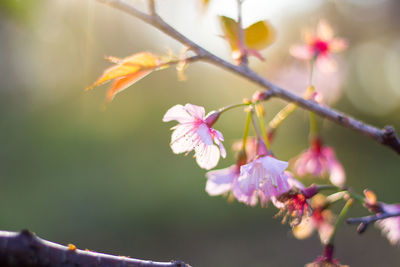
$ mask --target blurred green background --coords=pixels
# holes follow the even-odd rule
[[[205,171],[198,168],[191,156],[174,155],[169,148],[171,123],[162,123],[161,119],[166,110],[176,104],[190,103],[205,106],[207,111],[240,101],[244,97],[250,97],[258,87],[215,67],[202,63],[192,64],[187,71],[188,81],[178,82],[174,68],[153,73],[116,97],[107,109],[103,109],[106,85],[89,92],[83,92],[110,64],[103,59],[106,55],[124,57],[143,50],[165,55],[167,47],[178,54],[182,47],[156,30],[125,14],[91,0],[0,0],[0,7],[0,182],[0,229],[15,231],[28,228],[47,240],[108,253],[161,261],[180,259],[195,266],[300,266],[314,259],[323,251],[316,235],[304,241],[297,240],[291,235],[289,226],[271,217],[278,211],[274,208],[250,208],[236,202],[230,204],[224,197],[209,197],[205,191]],[[306,86],[292,77],[307,77],[307,65],[291,59],[287,51],[291,44],[301,42],[300,31],[304,26],[314,27],[320,18],[328,19],[339,35],[348,39],[351,47],[337,58],[340,66],[334,89],[328,77],[320,76],[319,91],[329,87],[329,101],[334,107],[380,127],[390,124],[400,129],[400,2],[395,0],[324,1],[312,0],[306,5],[287,1],[279,7],[270,0],[272,6],[259,8],[277,29],[279,38],[272,47],[263,52],[267,62],[252,61],[252,66],[262,75],[283,85]],[[334,146],[346,169],[349,185],[360,192],[365,188],[374,189],[381,201],[400,202],[399,157],[392,151],[352,131],[324,121],[323,135],[327,144]],[[201,16],[199,1],[175,0],[160,0],[160,13],[181,31],[219,55],[229,59],[226,43],[219,37],[214,16],[221,8],[215,0],[208,14]],[[400,266],[400,253],[372,226],[362,237],[356,234],[355,227],[343,226],[338,232],[336,255],[341,262],[353,266]],[[279,129],[273,149],[278,158],[287,161],[307,147],[308,126],[306,113],[297,110]],[[245,116],[238,110],[225,114],[214,127],[224,132],[226,148],[242,135]],[[275,99],[265,104],[269,119],[283,106],[285,102]],[[231,165],[234,159],[230,152],[227,159],[219,161],[219,168]],[[367,215],[366,210],[356,206],[351,215]],[[132,1],[141,7],[142,1]]]

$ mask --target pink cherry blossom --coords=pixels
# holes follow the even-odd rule
[[[229,193],[227,192],[231,191],[239,176],[240,170],[239,172],[239,168],[236,164],[224,169],[210,171],[206,174],[207,180],[206,187],[206,191],[210,196],[214,196]]]
[[[323,177],[328,174],[332,184],[339,186],[344,185],[346,178],[343,166],[341,164],[337,159],[334,151],[332,147],[324,146],[319,138],[317,138],[311,141],[310,148],[300,154],[296,159],[294,165],[294,170],[295,174],[301,177],[307,175],[311,175],[317,177]]]
[[[219,112],[210,113],[206,118],[204,108],[202,107],[190,104],[186,104],[185,106],[180,105],[176,105],[169,109],[163,117],[163,121],[166,122],[174,120],[178,121],[179,124],[172,128],[173,131],[170,145],[173,152],[177,154],[184,153],[188,153],[193,150],[195,151],[195,157],[198,164],[201,168],[208,169],[214,168],[218,162],[221,155],[224,159],[226,156],[226,152],[222,142],[224,139],[222,133],[212,128],[211,127],[219,117]]]
[[[321,71],[326,72],[332,72],[337,69],[336,62],[331,58],[331,53],[341,52],[347,48],[347,43],[344,39],[340,38],[335,38],[334,33],[331,27],[324,21],[320,21],[317,26],[316,34],[306,29],[303,33],[303,38],[306,44],[302,45],[295,45],[291,47],[290,52],[291,55],[299,59],[306,60],[310,60],[314,58],[317,66]]]
[[[293,228],[293,233],[296,238],[300,239],[304,239],[310,236],[314,231],[318,231],[320,239],[323,244],[327,244],[328,241],[332,234],[334,229],[333,224],[334,215],[332,213],[327,207],[326,202],[326,198],[322,195],[318,194],[311,199],[311,204],[312,214],[308,217],[304,218],[301,223]]]
[[[277,159],[268,155],[266,156],[261,156],[247,164],[240,167],[240,174],[233,192],[236,198],[241,202],[243,202],[248,205],[256,205],[259,199],[262,206],[265,206],[272,197],[276,197],[290,190],[290,187],[287,180],[288,178],[284,171],[287,167],[288,163]]]
[[[383,235],[385,235],[392,245],[400,245],[400,216],[396,216],[398,217],[393,217],[377,221],[375,224],[377,227],[381,229]],[[400,204],[389,204],[381,203],[381,207],[383,212],[388,213],[399,213],[400,211]]]

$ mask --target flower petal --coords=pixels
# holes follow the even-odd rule
[[[302,219],[301,223],[294,227],[293,230],[293,235],[298,239],[305,239],[309,237],[313,233],[316,228],[315,229],[315,225],[311,217],[307,217],[307,218]]]
[[[165,113],[165,114],[162,120],[164,122],[166,122],[174,120],[178,121],[180,123],[185,123],[194,121],[194,119],[192,115],[187,112],[184,106],[180,105],[176,105],[172,107]]]
[[[317,67],[323,72],[325,73],[329,73],[334,72],[337,68],[337,64],[330,56],[326,55],[321,55],[317,57],[316,63]]]
[[[282,161],[279,160],[270,156],[267,156],[257,159],[257,161],[260,161],[264,168],[267,172],[273,175],[278,175],[282,174],[285,169],[287,168],[288,164],[288,162]]]
[[[192,116],[198,119],[203,120],[205,116],[205,111],[204,107],[199,106],[187,103],[185,106],[186,111]]]
[[[345,184],[346,178],[346,177],[344,169],[341,164],[337,161],[330,163],[328,168],[330,169],[330,179],[331,183],[337,186],[341,186]]]
[[[202,123],[198,126],[197,133],[200,137],[203,143],[207,145],[211,145],[213,144],[213,140],[212,135],[210,131],[210,128],[204,123]]]
[[[289,51],[292,56],[298,59],[304,60],[308,60],[312,58],[313,54],[314,54],[310,46],[306,45],[295,45],[291,47]]]
[[[318,225],[318,231],[320,239],[323,244],[327,244],[334,230],[334,226],[329,223],[325,221],[324,221]]]
[[[175,131],[172,133],[170,146],[174,153],[177,154],[192,151],[196,143],[197,139],[200,139],[194,130],[194,129],[192,124],[180,124],[174,127]]]
[[[320,20],[317,26],[317,37],[324,41],[328,41],[332,39],[334,35],[334,33],[332,27],[324,20]]]
[[[332,52],[337,53],[335,52],[340,52],[344,50],[348,47],[348,43],[345,39],[339,38],[335,38],[329,42],[329,50]]]
[[[385,235],[392,245],[400,245],[400,217],[391,217],[393,218],[389,218],[378,221],[374,224],[381,229],[383,235]]]
[[[238,177],[239,173],[236,165],[233,165],[229,167],[224,169],[223,169],[211,171],[206,174],[207,180],[208,178],[206,185],[206,191],[209,195],[213,196],[222,194],[228,192],[232,187],[234,180]]]
[[[214,168],[217,164],[219,160],[220,154],[218,147],[214,145],[209,145],[201,144],[195,147],[195,153],[196,161],[200,167],[208,170]]]

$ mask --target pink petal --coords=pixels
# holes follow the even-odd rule
[[[315,35],[313,31],[307,28],[306,28],[302,30],[302,38],[306,44],[310,44],[314,42],[315,38]]]
[[[237,178],[239,173],[236,165],[233,165],[229,167],[224,169],[223,169],[211,171],[206,174],[207,180],[208,178],[206,185],[206,191],[209,195],[213,196],[223,194],[231,190],[233,182],[234,182],[235,178]]]
[[[329,50],[332,52],[340,52],[344,50],[348,47],[348,44],[346,40],[341,38],[335,38],[329,42]]]
[[[400,245],[400,217],[391,217],[393,218],[382,219],[384,220],[377,221],[375,225],[381,229],[382,230],[382,234],[385,235],[392,245]]]
[[[318,38],[319,38],[324,41],[328,41],[332,39],[334,35],[333,31],[331,27],[326,21],[322,20],[318,23],[317,28],[317,34]]]
[[[341,164],[337,161],[329,163],[330,166],[328,167],[330,170],[330,179],[331,183],[337,186],[341,186],[345,184],[346,178],[346,177],[344,169]]]
[[[293,228],[293,235],[298,239],[305,239],[309,237],[313,233],[316,228],[312,218],[311,217],[307,217],[302,219],[301,223]]]
[[[335,185],[340,186],[344,184],[346,180],[345,172],[343,167],[339,161],[337,159],[334,151],[332,147],[324,147],[321,152],[326,159],[327,161],[327,167],[330,174],[330,179],[331,183]]]
[[[291,189],[292,188],[305,189],[305,186],[299,181],[293,177],[293,174],[288,171],[285,171],[284,173],[287,177],[287,181]]]
[[[323,244],[327,244],[334,230],[334,227],[329,223],[324,221],[318,225],[318,231],[320,239]]]
[[[205,112],[204,107],[199,106],[187,103],[185,106],[186,111],[192,116],[198,119],[203,120],[205,116]]]
[[[381,203],[381,206],[384,212],[389,213],[396,213],[400,212],[400,204],[391,204]]]
[[[164,122],[166,122],[174,120],[178,121],[180,123],[185,123],[194,121],[194,119],[186,110],[182,105],[176,105],[172,107],[167,111],[162,120]]]
[[[204,123],[202,123],[198,126],[197,133],[200,137],[203,143],[207,145],[212,145],[213,143],[212,134],[211,136],[210,128]]]
[[[221,132],[217,130],[213,129],[213,134],[214,132],[215,136],[214,138],[216,138],[220,140],[220,141],[224,141],[224,138]]]
[[[195,144],[199,138],[196,133],[195,130],[191,124],[180,124],[176,126],[175,125],[171,138],[171,145],[170,143],[171,148],[175,154],[177,154],[192,151],[195,145]]]
[[[249,196],[253,195],[253,193],[259,186],[259,180],[260,180],[262,176],[258,173],[258,169],[257,166],[252,166],[254,165],[254,161],[248,164],[240,166],[240,175],[238,179],[238,185],[240,189],[245,195]]]
[[[196,161],[200,167],[208,170],[214,168],[217,164],[219,160],[220,154],[218,147],[214,145],[209,145],[201,144],[195,147],[195,153]]]
[[[295,45],[291,47],[289,51],[292,56],[298,59],[305,60],[310,60],[313,56],[314,54],[311,47],[307,45]]]
[[[260,161],[264,168],[267,172],[273,175],[278,175],[282,174],[285,169],[287,168],[288,164],[288,162],[278,160],[278,159],[268,156],[267,156],[257,159],[257,161]]]
[[[328,55],[321,55],[317,57],[316,63],[317,67],[323,72],[328,73],[334,72],[337,68],[337,65],[335,61]]]
[[[214,137],[214,138],[215,143],[219,146],[220,152],[222,157],[225,158],[226,156],[226,151],[221,141],[220,140],[220,139]]]

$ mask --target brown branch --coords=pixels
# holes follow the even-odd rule
[[[328,107],[319,105],[318,103],[303,98],[293,93],[274,84],[268,80],[262,77],[244,65],[240,66],[235,65],[215,55],[202,47],[179,32],[174,28],[163,20],[158,14],[146,14],[136,9],[132,4],[125,0],[98,0],[98,1],[109,5],[140,19],[145,22],[153,26],[162,32],[188,47],[204,60],[212,64],[234,73],[260,86],[265,89],[269,90],[269,94],[293,103],[317,114],[342,126],[356,131],[361,134],[371,138],[377,142],[390,148],[400,154],[400,141],[393,127],[389,126],[385,126],[383,130],[365,123],[350,116]]]
[[[44,240],[38,237],[29,231],[24,230],[19,233],[4,231],[0,231],[0,266],[17,266],[19,267],[28,266],[32,267],[37,266],[97,266],[99,267],[104,266],[110,267],[115,266],[138,267],[190,267],[182,261],[161,262],[157,262],[146,260],[142,260],[121,256],[116,256],[85,250],[76,249],[74,245],[65,246]]]
[[[156,14],[155,0],[148,0],[148,5],[150,14],[154,15],[155,14]]]

